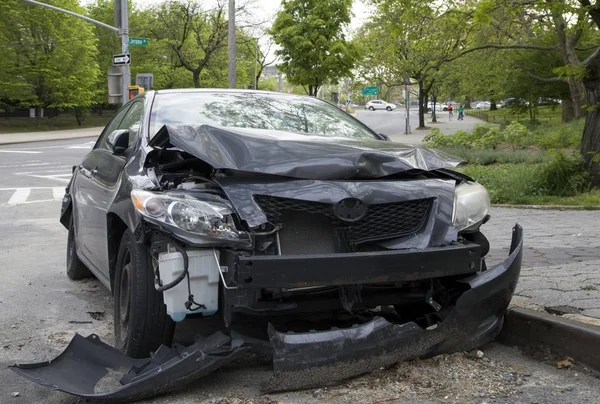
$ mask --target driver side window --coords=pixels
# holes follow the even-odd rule
[[[134,102],[127,112],[124,118],[119,125],[117,129],[125,129],[129,131],[129,140],[128,147],[131,147],[134,143],[137,136],[139,132],[142,118],[143,114],[143,102]]]
[[[94,148],[106,148],[106,141],[108,137],[113,131],[117,130],[124,118],[127,113],[132,107],[127,107],[118,112],[110,122],[102,134],[99,140],[96,144]]]

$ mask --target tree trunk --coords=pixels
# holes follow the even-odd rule
[[[573,102],[569,99],[562,99],[561,106],[562,104],[562,121],[563,123],[570,122],[574,117]]]
[[[588,66],[588,74],[584,80],[585,88],[587,91],[586,104],[595,108],[587,111],[581,147],[581,153],[585,162],[585,167],[590,174],[592,179],[593,186],[600,186],[600,89],[600,54],[592,60]]]
[[[425,128],[425,117],[424,117],[426,109],[427,106],[425,101],[427,97],[426,93],[425,95],[423,80],[420,78],[418,79],[419,91],[419,128]]]
[[[464,101],[464,108],[467,109],[471,109],[470,98],[467,97]]]
[[[495,101],[490,101],[490,111],[497,110],[498,110],[497,105]]]
[[[193,79],[193,83],[195,88],[200,88],[200,80],[199,75],[200,77],[200,71],[196,70],[194,70],[193,72],[192,70]]]
[[[583,82],[581,79],[571,78],[568,81],[569,88],[572,102],[571,103],[572,105],[573,115],[576,119],[585,116],[585,111],[583,107],[586,103],[586,90]]]

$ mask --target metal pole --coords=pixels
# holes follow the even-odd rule
[[[254,90],[257,90],[257,76],[256,78],[257,72],[258,54],[258,38],[255,43],[255,54],[254,73]]]
[[[278,72],[278,92],[282,93],[282,72]]]
[[[122,50],[123,55],[129,52],[129,42],[128,9],[128,0],[121,0],[121,22],[120,31]],[[122,103],[124,104],[128,102],[129,96],[129,87],[131,82],[130,71],[130,64],[126,64],[122,66]]]
[[[406,114],[405,133],[406,135],[411,134],[409,117],[410,105],[410,90],[408,86],[405,86],[405,91],[406,97],[405,95],[406,109]]]
[[[235,0],[229,0],[228,25],[228,74],[229,88],[236,88],[236,45],[235,22]]]
[[[23,0],[23,1],[36,5],[44,7],[76,17],[105,28],[119,33],[119,29],[111,26],[107,24],[100,22],[85,16],[57,7],[47,4],[32,0]]]

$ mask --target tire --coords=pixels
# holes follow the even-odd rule
[[[376,109],[372,106],[370,106],[369,109],[370,111],[374,111]]]
[[[122,238],[117,258],[113,291],[114,299],[114,324],[115,346],[128,356],[135,358],[146,358],[162,344],[170,346],[173,339],[175,324],[168,315],[163,300],[162,293],[157,292],[154,286],[151,256],[145,246],[136,242],[132,233],[127,229]]]
[[[92,273],[78,257],[77,252],[73,215],[72,212],[69,224],[66,257],[66,272],[69,279],[74,280],[80,280],[93,277]]]
[[[392,110],[392,108],[388,106],[387,108],[386,106],[386,110],[391,112]]]

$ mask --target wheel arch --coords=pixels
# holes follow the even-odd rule
[[[130,228],[120,216],[113,212],[109,212],[107,215],[107,238],[109,273],[111,292],[114,290],[114,282],[117,259],[121,241],[125,232]]]

